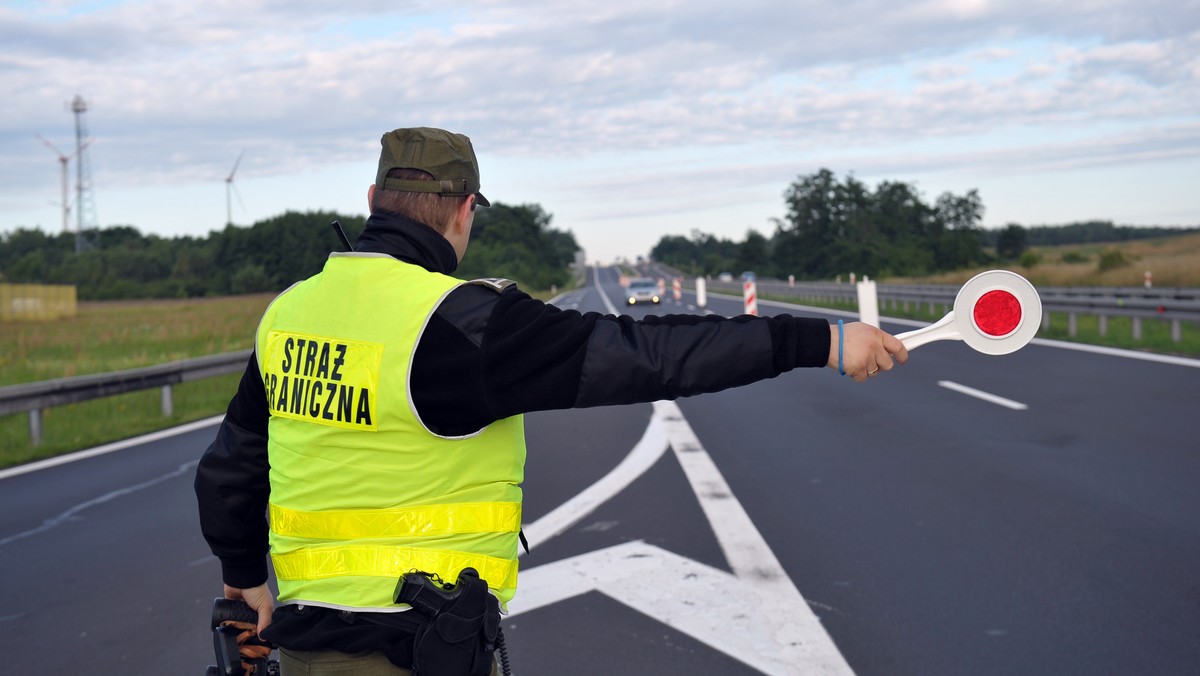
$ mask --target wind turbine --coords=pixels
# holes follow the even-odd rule
[[[234,176],[244,153],[244,149],[239,155],[231,171],[225,180],[227,188],[227,226],[232,224],[231,192],[237,192],[233,184]],[[244,204],[241,199],[239,192],[238,194],[239,203],[244,210]]]
[[[65,154],[44,137],[39,134],[34,134],[38,139],[53,152],[57,155],[61,166],[61,170],[63,221],[63,232],[69,232],[69,216],[71,208],[68,198],[68,164],[71,158],[80,152],[90,144],[91,139],[82,144],[77,150],[69,155]]]

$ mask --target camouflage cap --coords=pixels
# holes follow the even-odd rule
[[[381,141],[382,147],[375,184],[378,188],[409,192],[435,192],[443,195],[464,196],[474,194],[480,206],[490,206],[490,202],[480,193],[479,167],[470,140],[467,136],[434,128],[420,127],[396,129],[383,135]],[[386,177],[389,171],[398,168],[422,170],[432,175],[434,180],[404,180]]]

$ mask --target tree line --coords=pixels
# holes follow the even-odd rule
[[[1016,223],[991,232],[980,228],[985,208],[976,189],[959,196],[946,191],[929,204],[912,184],[885,180],[873,189],[851,176],[840,180],[826,168],[812,174],[798,177],[784,192],[786,215],[774,220],[775,229],[770,238],[751,229],[741,242],[720,238],[694,229],[690,237],[675,235],[662,237],[650,252],[652,258],[690,274],[716,275],[722,272],[754,271],[761,275],[783,278],[791,274],[800,279],[825,279],[854,272],[879,278],[927,275],[981,264],[1017,260],[1030,246],[1101,241],[1116,241],[1181,233],[1179,228],[1135,228],[1114,226],[1111,222],[1099,221],[1055,227],[1045,226],[1028,229]]]
[[[281,290],[320,271],[329,253],[344,248],[329,224],[338,219],[352,242],[365,225],[365,217],[321,211],[299,213],[290,211],[247,227],[230,226],[201,238],[187,236],[168,238],[142,233],[132,226],[116,226],[84,232],[85,249],[76,254],[75,233],[47,234],[37,229],[22,228],[0,236],[0,283],[76,284],[79,300],[204,297]],[[550,228],[552,217],[538,205],[510,205],[495,203],[491,208],[476,210],[469,253],[454,275],[464,278],[495,276],[511,278],[532,291],[567,285],[572,277],[569,268],[580,249],[571,233]]]
[[[1025,227],[1017,225],[1024,230],[1024,240],[1028,246],[1053,246],[1069,244],[1111,243],[1179,235],[1185,232],[1196,232],[1199,228],[1117,226],[1112,221],[1096,220],[1054,226],[1040,225]],[[997,239],[1004,231],[988,231],[988,242],[993,245],[997,244]]]

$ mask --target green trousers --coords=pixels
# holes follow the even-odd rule
[[[281,676],[342,676],[346,675],[367,676],[412,676],[412,671],[395,666],[380,652],[369,652],[350,654],[333,651],[296,651],[280,649],[280,666]],[[498,666],[494,663],[491,676],[499,676]]]

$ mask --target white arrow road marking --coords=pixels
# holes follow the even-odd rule
[[[642,438],[621,463],[600,480],[532,524],[522,527],[531,547],[549,540],[565,531],[622,490],[657,462],[669,445],[665,427],[656,414],[651,420]]]
[[[521,591],[509,605],[509,617],[592,591],[600,592],[752,667],[771,674],[854,674],[747,514],[674,402],[655,402],[653,419],[641,441],[619,466],[579,496],[524,529],[538,544],[576,523],[646,470],[661,455],[664,441],[669,441],[734,573],[730,574],[645,543],[636,541],[558,561],[521,572]]]

